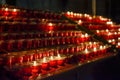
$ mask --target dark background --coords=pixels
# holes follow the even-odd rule
[[[7,4],[14,5],[18,7],[26,8],[31,9],[38,9],[45,10],[49,10],[57,12],[70,11],[78,12],[83,13],[93,14],[92,13],[92,8],[91,3],[92,5],[92,0],[6,0]],[[119,0],[96,0],[97,9],[96,14],[99,15],[109,18],[111,18],[114,22],[119,23],[120,23],[120,13]]]

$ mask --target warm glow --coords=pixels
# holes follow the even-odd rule
[[[84,38],[84,35],[82,33],[81,37]]]
[[[33,66],[37,66],[37,62],[35,60],[33,63]]]
[[[87,54],[89,52],[87,48],[85,50],[85,54]]]
[[[85,37],[88,37],[88,34],[86,32]]]
[[[108,28],[107,30],[106,28],[106,32],[109,32]]]
[[[106,49],[106,46],[102,47],[105,49]]]
[[[57,54],[57,55],[56,59],[59,60],[63,58],[59,55],[61,54]]]
[[[112,42],[115,42],[115,39],[113,39]]]
[[[120,42],[118,42],[118,46],[120,46]]]
[[[44,57],[42,62],[45,63],[47,62],[46,57]]]
[[[98,33],[100,33],[100,31],[98,30],[95,31]]]
[[[53,55],[52,57],[51,55],[50,60],[54,60]]]
[[[92,45],[92,42],[89,42],[89,45]]]
[[[106,22],[107,25],[112,25],[114,23],[111,21]]]
[[[95,53],[97,50],[97,48],[95,46],[93,50]]]
[[[89,17],[89,20],[92,20],[92,17]]]
[[[113,40],[108,40],[109,43],[113,42],[111,41]]]
[[[70,12],[68,10],[67,15],[70,15]]]
[[[120,37],[117,39],[120,40]]]
[[[75,18],[77,15],[75,12],[74,14]]]
[[[110,33],[109,31],[108,36],[112,34]]]
[[[57,56],[59,59],[61,57],[59,53]]]
[[[73,16],[74,13],[72,12],[69,13]]]
[[[5,11],[8,11],[8,8],[5,8]]]
[[[117,32],[113,33],[116,35],[117,35]]]
[[[83,14],[78,14],[79,17],[83,16],[81,15]]]
[[[80,26],[82,24],[82,20],[79,20],[78,23]]]
[[[48,26],[53,26],[53,24],[52,23],[48,23]]]
[[[103,48],[103,46],[100,46],[100,50],[104,49]]]
[[[120,28],[117,30],[120,31]]]
[[[96,45],[96,42],[92,43],[95,45]]]
[[[13,8],[13,12],[16,12],[18,10],[14,9]]]

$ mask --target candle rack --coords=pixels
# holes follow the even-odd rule
[[[4,72],[5,77],[12,79],[28,80],[29,79],[33,80],[44,79],[51,76],[55,76],[56,75],[75,68],[80,67],[80,65],[101,59],[109,57],[116,55],[116,52],[111,50],[112,46],[109,44],[107,44],[93,36],[90,32],[86,32],[84,28],[84,30],[77,28],[80,27],[76,24],[71,22],[70,23],[68,19],[63,19],[63,15],[62,14],[54,13],[49,11],[33,10],[24,9],[13,7],[6,6],[2,6],[0,9],[0,60],[0,64],[1,68],[4,68]]]

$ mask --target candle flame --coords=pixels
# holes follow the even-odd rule
[[[104,49],[103,48],[103,46],[100,46],[100,50]]]
[[[52,57],[51,55],[50,60],[54,60],[53,55]]]
[[[16,12],[18,10],[14,9],[13,8],[13,12]]]
[[[93,44],[91,43],[93,42],[89,42],[89,45]]]
[[[8,8],[5,8],[5,11],[8,11]]]
[[[93,50],[94,52],[98,50],[97,49],[95,46]]]
[[[43,58],[43,63],[46,62],[46,57]]]
[[[59,59],[61,57],[59,53],[57,56]]]
[[[70,15],[70,12],[68,10],[67,15]]]
[[[82,24],[82,21],[80,20],[79,19],[78,24]]]
[[[110,43],[113,41],[109,40],[107,41]]]
[[[86,32],[85,37],[88,37],[88,34]]]
[[[98,30],[95,32],[99,33],[101,31]]]
[[[107,25],[112,25],[114,23],[111,21],[106,22]]]
[[[33,63],[33,66],[37,66],[37,62],[35,60]]]
[[[86,48],[85,50],[85,54],[87,54],[88,53],[88,49]]]
[[[49,27],[50,26],[54,25],[52,23],[48,23]]]

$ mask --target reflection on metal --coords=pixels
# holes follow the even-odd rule
[[[92,0],[92,13],[95,18],[96,15],[96,0]]]

